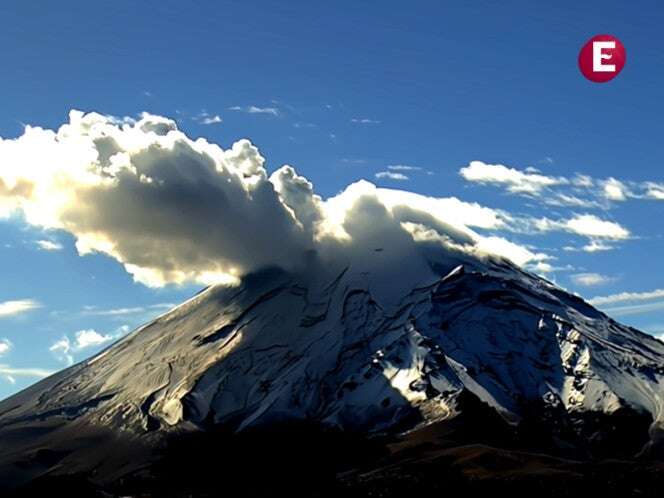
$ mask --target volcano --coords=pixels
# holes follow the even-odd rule
[[[270,496],[289,491],[291,496],[401,496],[407,492],[451,490],[530,490],[551,497],[569,489],[654,497],[662,483],[664,447],[664,342],[618,323],[575,296],[503,259],[463,256],[427,257],[416,263],[391,259],[389,248],[377,247],[364,256],[371,264],[311,264],[301,272],[268,268],[245,276],[238,285],[213,286],[133,332],[90,359],[58,373],[0,403],[0,489],[8,495],[129,496],[220,496],[233,490],[233,495]]]

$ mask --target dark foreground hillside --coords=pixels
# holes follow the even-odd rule
[[[598,456],[590,455],[591,448],[572,448],[554,450],[549,454],[535,451],[532,446],[544,442],[530,439],[532,434],[510,429],[487,411],[481,420],[433,425],[398,438],[364,438],[341,433],[323,432],[311,427],[289,425],[237,435],[214,432],[191,434],[173,439],[152,460],[150,465],[112,481],[95,471],[71,475],[43,476],[2,496],[27,498],[36,496],[182,498],[231,496],[236,497],[382,497],[386,498],[419,495],[443,496],[453,492],[471,493],[475,496],[502,496],[572,497],[588,495],[608,497],[659,497],[664,486],[664,462],[648,457],[628,458],[616,445]],[[50,465],[63,456],[45,452],[34,456]],[[633,440],[620,442],[629,451],[641,436],[638,430],[632,433]],[[120,445],[116,449],[131,459],[131,449]]]

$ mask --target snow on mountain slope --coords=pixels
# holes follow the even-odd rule
[[[658,437],[664,424],[664,343],[628,327],[621,326],[576,297],[503,261],[446,258],[443,262],[409,263],[409,272],[391,271],[392,280],[374,278],[372,265],[311,268],[308,274],[297,275],[274,269],[250,275],[237,287],[214,286],[137,330],[93,358],[57,374],[0,403],[0,438],[9,438],[20,430],[32,429],[38,442],[48,427],[68,426],[104,428],[145,438],[220,425],[239,431],[285,421],[306,420],[341,429],[366,433],[402,431],[457,416],[464,409],[458,402],[463,393],[470,393],[494,408],[511,425],[540,415],[565,418],[583,435],[588,413],[610,415],[626,409],[650,418],[652,438]],[[380,266],[382,249],[372,254],[374,267]]]

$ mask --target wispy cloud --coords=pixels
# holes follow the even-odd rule
[[[601,187],[603,196],[607,199],[613,201],[625,201],[628,197],[632,195],[628,187],[622,182],[614,178],[610,177],[602,182],[600,186]]]
[[[600,305],[613,304],[638,301],[646,301],[663,298],[664,300],[664,289],[656,289],[651,291],[639,292],[624,292],[606,296],[601,296],[590,299],[589,302],[594,305]]]
[[[2,338],[4,339],[0,339],[0,356],[2,356],[10,352],[13,347],[13,346],[10,340],[6,338]]]
[[[220,115],[216,114],[210,114],[206,111],[202,111],[202,112],[192,118],[192,119],[200,124],[207,125],[217,124],[222,123],[222,119]]]
[[[406,174],[390,171],[382,171],[377,173],[373,176],[378,179],[387,179],[399,181],[406,181],[410,179]]]
[[[651,303],[635,304],[611,307],[603,307],[602,310],[606,313],[612,316],[624,316],[641,314],[664,310],[664,301],[656,301]]]
[[[570,276],[570,280],[577,285],[588,287],[601,286],[615,281],[617,278],[597,273],[579,273]]]
[[[28,377],[41,378],[46,377],[53,374],[54,372],[50,370],[39,368],[14,368],[8,365],[4,364],[0,364],[0,375],[4,376],[9,382],[14,383],[15,381],[14,377]]]
[[[650,181],[638,182],[623,180],[612,177],[601,179],[578,173],[571,177],[548,175],[531,166],[522,170],[500,164],[490,164],[479,161],[471,161],[469,165],[460,169],[459,173],[467,182],[504,187],[507,192],[535,198],[547,205],[606,209],[615,203],[625,202],[630,199],[664,200],[664,184]]]
[[[234,111],[238,111],[247,113],[252,114],[263,114],[276,116],[279,115],[279,110],[275,107],[263,107],[252,105],[247,106],[233,106],[228,109]]]
[[[88,316],[99,316],[122,317],[129,315],[134,315],[173,308],[175,305],[172,303],[158,303],[147,306],[129,307],[114,308],[106,309],[95,306],[86,306],[81,313],[81,315]]]
[[[553,177],[540,174],[531,169],[526,172],[499,164],[488,164],[481,161],[473,161],[467,166],[460,169],[459,173],[466,181],[486,184],[503,185],[509,192],[516,193],[524,193],[533,195],[541,193],[545,188],[568,183],[567,179],[560,177]]]
[[[554,221],[544,218],[538,221],[539,227],[542,231],[559,230],[566,231],[577,235],[615,240],[625,240],[630,237],[630,233],[628,229],[616,222],[605,220],[591,214],[584,214],[582,215],[576,215],[570,219]]]
[[[644,185],[646,189],[646,197],[650,199],[659,200],[664,200],[664,184],[662,184],[651,182],[646,182]]]
[[[50,240],[42,239],[43,240],[38,240],[34,243],[42,250],[49,251],[59,251],[63,249],[63,245],[58,242]]]
[[[70,353],[71,349],[71,343],[68,337],[65,336],[61,339],[55,342],[50,346],[49,351],[60,361],[69,365],[72,365],[74,362],[74,356]]]
[[[599,296],[588,300],[589,303],[602,308],[603,311],[612,316],[623,316],[648,313],[655,311],[664,310],[664,289],[656,289],[651,291],[639,292],[625,292],[604,296]]]
[[[367,164],[368,161],[366,159],[358,158],[342,158],[341,161],[342,163],[347,164],[358,165]]]
[[[92,329],[86,329],[75,332],[72,339],[66,335],[56,341],[50,346],[49,351],[59,360],[71,366],[74,362],[74,355],[85,350],[103,345],[120,338],[129,331],[129,327],[123,326],[118,329],[112,334],[104,334]]]
[[[431,175],[432,173],[418,166],[403,164],[394,164],[386,166],[386,170],[378,172],[374,176],[378,179],[387,179],[401,181],[405,181],[411,178],[409,175],[424,172]]]
[[[387,169],[391,171],[420,171],[423,169],[420,167],[414,166],[401,164],[397,164],[395,165],[389,165],[388,164]]]
[[[293,124],[293,127],[296,128],[300,129],[307,128],[311,129],[312,128],[317,128],[318,126],[317,124],[308,122],[297,122]]]
[[[631,236],[630,231],[619,223],[601,218],[592,214],[575,214],[568,218],[553,219],[545,217],[513,216],[505,212],[500,212],[500,216],[505,222],[505,228],[513,232],[534,235],[552,232],[565,232],[590,239],[588,247],[577,248],[570,246],[566,247],[567,252],[580,250],[587,251],[592,244],[599,244],[597,249],[608,241],[621,241],[628,240]],[[600,247],[604,249],[609,247]]]
[[[614,245],[606,243],[605,241],[591,240],[589,243],[579,247],[571,246],[567,246],[563,247],[563,250],[569,252],[583,252],[592,253],[612,250],[616,247]]]
[[[34,300],[30,299],[25,299],[21,300],[13,300],[2,302],[0,302],[0,318],[5,317],[19,315],[27,312],[41,307],[40,303]]]
[[[381,121],[373,119],[367,118],[353,118],[350,120],[352,123],[361,124],[379,124],[382,122]]]

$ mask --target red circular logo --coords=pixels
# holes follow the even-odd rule
[[[587,79],[593,82],[602,83],[610,81],[618,75],[622,70],[625,64],[626,58],[626,52],[624,47],[620,40],[611,35],[604,34],[594,36],[584,45],[579,53],[578,62],[580,70]]]

